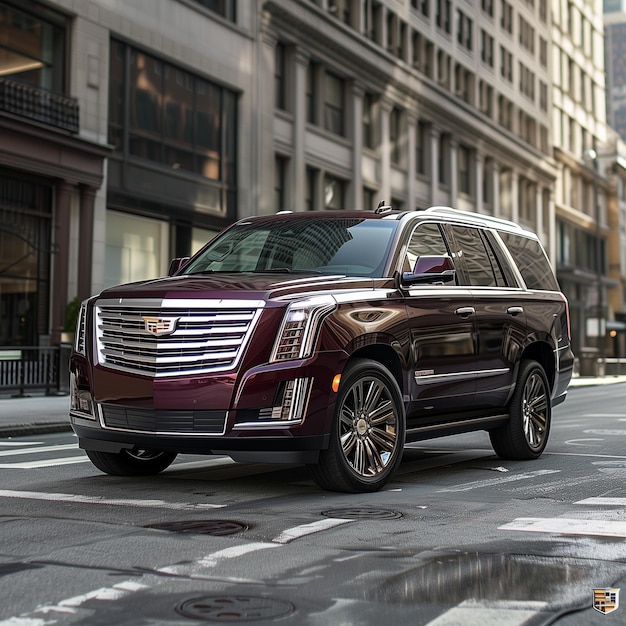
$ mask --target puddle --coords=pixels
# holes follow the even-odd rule
[[[570,599],[573,591],[582,591],[581,583],[586,590],[589,577],[598,573],[597,563],[572,559],[545,558],[522,555],[472,553],[444,553],[435,555],[423,561],[421,565],[389,579],[374,592],[376,599],[386,602],[415,603],[459,603],[465,600],[490,601],[500,600],[546,602],[552,604],[560,604],[559,597],[566,588]]]

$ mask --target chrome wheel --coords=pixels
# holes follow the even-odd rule
[[[522,426],[528,446],[535,450],[542,448],[547,434],[547,429],[549,416],[548,409],[548,392],[543,378],[536,371],[529,376],[524,387],[522,406]]]
[[[388,389],[382,381],[373,377],[358,380],[346,394],[340,410],[340,437],[342,452],[348,464],[359,477],[373,477],[384,471],[392,457],[398,441],[397,432],[398,415]]]
[[[515,460],[530,459],[536,459],[541,455],[547,444],[551,421],[551,404],[549,386],[545,371],[539,363],[533,360],[523,360],[520,365],[516,384],[509,407],[509,419],[505,424],[489,432],[491,442],[496,454],[502,458]]]
[[[367,359],[354,359],[345,367],[337,396],[329,444],[328,448],[320,452],[318,464],[309,466],[312,477],[321,488],[334,491],[355,492],[371,492],[381,489],[391,478],[401,460],[404,447],[405,429],[404,405],[397,381],[388,369],[380,363]]]

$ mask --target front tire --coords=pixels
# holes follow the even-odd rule
[[[538,458],[544,450],[547,444],[551,422],[551,405],[549,385],[544,369],[538,362],[531,360],[526,360],[521,362],[515,390],[513,394],[509,410],[510,418],[504,426],[490,431],[490,440],[497,455],[503,459],[514,460],[529,460]]]
[[[116,476],[145,476],[158,474],[172,464],[178,454],[163,451],[134,448],[132,449],[125,449],[118,453],[114,453],[86,450],[87,455],[95,467],[105,473]]]
[[[315,482],[325,490],[346,492],[373,492],[382,488],[391,478],[400,463],[404,447],[405,435],[405,416],[401,392],[395,379],[385,367],[377,362],[365,359],[351,361],[343,373],[337,399],[330,440],[329,449],[321,451],[318,464],[310,466],[310,472]]]

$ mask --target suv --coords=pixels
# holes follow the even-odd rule
[[[533,459],[541,456],[549,436],[552,407],[564,400],[573,369],[568,307],[537,236],[511,222],[439,206],[410,213],[381,207],[375,211],[284,213],[246,218],[231,225],[191,258],[173,260],[168,277],[110,288],[82,303],[71,362],[71,424],[94,466],[111,475],[148,475],[162,471],[181,453],[229,455],[234,461],[308,464],[314,480],[324,489],[352,492],[376,491],[388,482],[399,465],[406,442],[477,430],[488,430],[495,453],[506,459]]]

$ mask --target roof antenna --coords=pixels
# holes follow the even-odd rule
[[[378,205],[374,212],[378,214],[390,211],[393,210],[391,206],[386,204],[385,200],[381,200]]]

